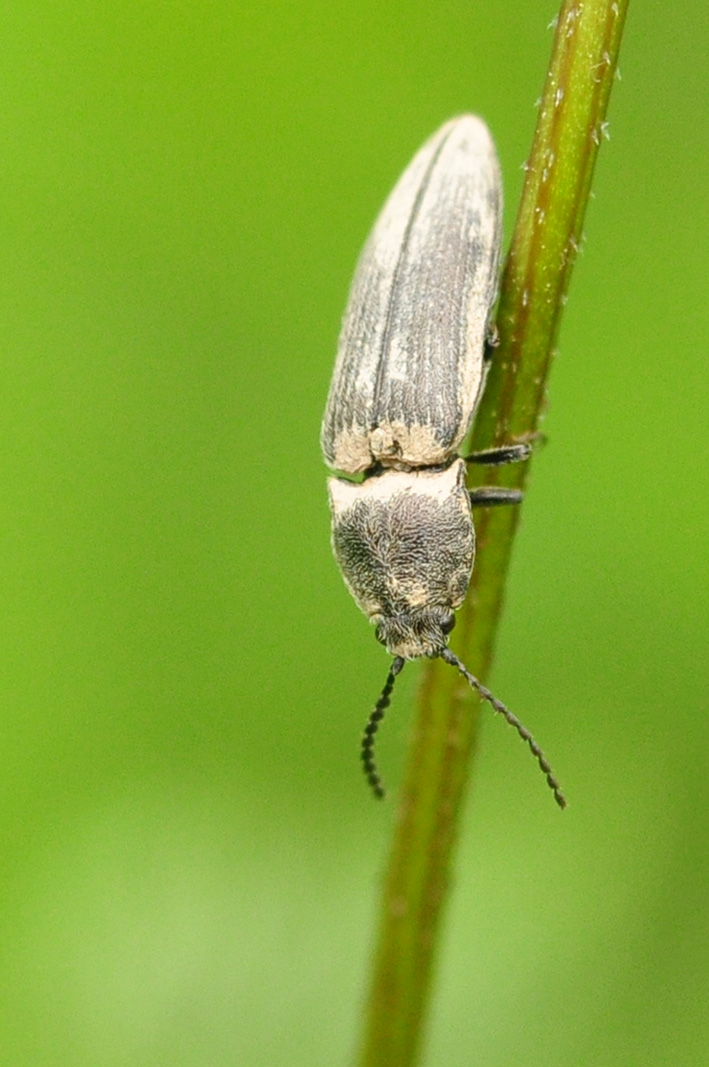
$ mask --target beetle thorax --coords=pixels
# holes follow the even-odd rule
[[[446,645],[445,635],[452,627],[451,614],[464,600],[472,569],[474,550],[474,536],[470,506],[465,484],[465,463],[458,458],[446,470],[387,471],[356,484],[333,478],[329,483],[333,522],[333,547],[348,587],[364,612],[377,625],[377,635],[392,654],[412,658],[435,655]]]

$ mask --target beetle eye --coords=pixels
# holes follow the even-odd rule
[[[456,620],[453,613],[449,613],[441,622],[440,627],[443,634],[447,634],[451,632],[455,626]]]
[[[375,629],[375,636],[378,642],[384,644],[386,643],[386,639],[384,635],[382,625],[377,625]]]

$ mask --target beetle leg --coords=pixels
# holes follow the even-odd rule
[[[464,457],[466,463],[473,463],[483,465],[497,466],[526,460],[531,454],[532,449],[529,444],[521,443],[500,446],[480,451]]]
[[[482,487],[467,491],[472,507],[487,507],[512,504],[519,504],[523,498],[523,491],[516,489],[494,486]]]

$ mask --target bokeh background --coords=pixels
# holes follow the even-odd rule
[[[357,751],[361,726],[386,674],[386,658],[346,592],[331,557],[318,429],[349,281],[360,246],[389,188],[420,143],[452,113],[479,111],[495,132],[505,176],[509,236],[552,39],[553,0],[427,4],[313,1],[266,4],[43,1],[4,7],[0,39],[1,549],[0,1059],[14,1067],[331,1067],[352,1062],[371,941],[374,903],[397,804],[375,805],[361,780]],[[560,815],[525,750],[492,715],[485,723],[443,940],[424,1062],[431,1067],[706,1065],[709,1059],[708,472],[707,284],[709,132],[706,4],[631,5],[610,120],[550,386],[546,448],[535,458],[498,647],[493,686],[544,743],[571,802]],[[381,767],[396,786],[411,725],[412,669],[402,684],[381,739]]]

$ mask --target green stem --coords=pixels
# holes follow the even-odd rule
[[[562,4],[513,240],[504,270],[498,315],[500,341],[474,428],[472,450],[532,437],[537,429],[559,322],[582,227],[627,10],[627,0],[572,0]],[[370,987],[360,1061],[362,1067],[409,1067],[416,1062],[430,991],[435,949],[448,885],[450,864],[476,743],[480,703],[450,666],[437,659],[426,664],[418,719],[406,769],[399,814],[382,895],[379,932]],[[474,674],[483,679],[489,670],[517,517],[515,507],[483,510],[476,514],[477,558],[467,600],[460,612],[452,646]],[[524,487],[528,463],[502,468],[494,474],[498,484]]]

